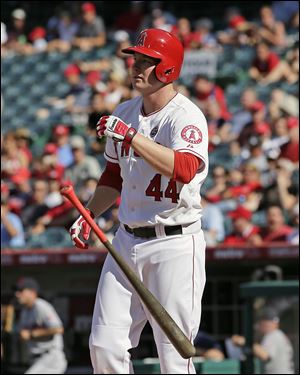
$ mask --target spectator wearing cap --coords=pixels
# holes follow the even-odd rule
[[[21,219],[15,214],[10,211],[9,202],[9,190],[6,184],[1,181],[1,247],[5,248],[6,247],[14,248],[23,247],[25,244],[24,228]]]
[[[47,178],[55,179],[59,181],[61,181],[63,177],[64,173],[64,166],[59,163],[58,158],[58,148],[56,144],[54,143],[47,143],[44,147],[43,155],[42,157],[42,161],[44,168],[41,178],[49,179]]]
[[[103,18],[97,15],[96,11],[96,7],[94,3],[86,2],[81,5],[81,21],[79,25],[79,28],[72,42],[74,46],[79,48],[85,51],[89,51],[94,48],[99,48],[103,46],[106,42],[106,33],[105,26]]]
[[[285,219],[282,208],[279,206],[273,205],[268,207],[266,213],[266,222],[267,220],[266,226],[262,228],[261,233],[264,242],[267,243],[282,242],[286,242],[289,235],[293,232],[293,228],[285,223]]]
[[[225,17],[228,24],[228,29],[217,32],[217,39],[221,45],[233,45],[237,46],[250,45],[254,45],[256,42],[256,37],[255,32],[256,28],[254,24],[246,20],[246,18],[236,9],[229,9]]]
[[[271,129],[269,124],[266,120],[266,107],[263,102],[258,100],[252,104],[249,108],[252,118],[250,122],[246,124],[241,132],[238,137],[238,140],[241,146],[249,146],[251,137],[252,136],[260,137],[262,140],[265,139],[270,138],[271,134]]]
[[[247,244],[253,245],[257,246],[262,244],[262,240],[259,234],[260,228],[256,226],[251,223],[252,213],[251,211],[247,209],[240,205],[235,210],[228,213],[228,216],[232,219],[233,225],[233,232],[225,238],[224,243],[229,245],[234,244],[240,245]]]
[[[57,124],[53,130],[53,142],[57,148],[57,157],[58,163],[66,168],[70,166],[73,162],[74,160],[73,155],[70,144],[69,145],[70,135],[70,131],[69,127],[63,124]],[[54,147],[50,146],[52,147],[52,151],[54,151]]]
[[[31,194],[30,174],[28,170],[21,170],[17,174],[13,176],[10,180],[13,184],[11,187],[11,192],[9,202],[10,211],[20,216],[23,208],[27,205],[29,200],[30,200]]]
[[[48,42],[47,43],[46,35],[47,33],[45,28],[40,26],[36,26],[29,34],[28,36],[30,43],[31,41],[32,49],[32,53],[34,53],[46,51]]]
[[[6,48],[10,51],[16,53],[24,54],[28,51],[28,36],[27,38],[28,32],[26,22],[26,13],[23,9],[17,8],[12,11],[11,16],[11,24],[9,24],[7,29],[8,39],[6,44]]]
[[[75,122],[76,118],[76,114],[85,114],[88,110],[92,91],[90,87],[86,81],[82,76],[80,68],[77,64],[68,64],[64,70],[64,75],[65,79],[69,86],[69,90],[63,98],[53,97],[47,98],[48,104],[64,112],[70,113]]]
[[[196,356],[199,356],[207,360],[220,361],[224,359],[224,353],[222,348],[220,344],[213,336],[202,330],[199,330],[194,340],[194,345],[196,349]]]
[[[81,187],[84,183],[87,178],[96,178],[98,179],[102,172],[99,163],[95,157],[86,154],[85,149],[85,143],[84,138],[78,135],[73,135],[70,140],[70,145],[73,153],[74,161],[70,167],[66,169],[65,177],[73,182],[75,190],[79,191]]]
[[[64,71],[64,75],[67,81],[70,86],[70,90],[69,91],[64,99],[65,111],[73,114],[80,113],[84,113],[88,112],[91,95],[91,88],[81,75],[81,72],[77,64],[69,64]]]
[[[262,336],[260,343],[253,343],[253,354],[263,362],[263,374],[294,374],[293,349],[292,345],[288,337],[280,328],[280,323],[279,314],[271,307],[266,307],[258,314],[257,321],[257,330],[259,335]],[[233,335],[231,339],[235,345],[242,347],[246,344],[245,338],[243,336]]]
[[[21,306],[21,310],[19,318],[17,322],[17,331],[22,341],[26,344],[29,355],[29,367],[25,373],[38,374],[50,373],[57,374],[64,374],[67,367],[67,362],[64,351],[63,335],[64,331],[63,323],[53,306],[47,301],[39,297],[40,289],[38,282],[34,279],[30,277],[24,277],[19,279],[14,287],[15,297]]]

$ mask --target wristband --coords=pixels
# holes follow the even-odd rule
[[[124,142],[128,143],[129,145],[132,141],[132,140],[136,134],[138,132],[132,127],[130,127],[126,134],[124,138]]]

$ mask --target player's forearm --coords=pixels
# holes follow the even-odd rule
[[[63,334],[64,330],[63,327],[58,327],[56,328],[38,328],[31,330],[31,338],[37,338],[41,337],[52,336],[56,334]]]
[[[145,160],[157,171],[163,175],[169,178],[173,178],[174,166],[174,151],[164,146],[160,145],[149,139],[137,133],[134,137],[131,144],[132,148]]]
[[[256,357],[263,361],[268,361],[270,358],[269,354],[266,351],[261,345],[256,343],[257,344],[253,344],[253,352]]]
[[[88,203],[86,207],[91,210],[91,211],[95,216],[96,217],[98,216],[107,210],[116,200],[120,194],[121,193],[117,190],[111,187],[107,186],[98,186],[96,189],[94,194]]]

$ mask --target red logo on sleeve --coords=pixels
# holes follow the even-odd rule
[[[181,132],[181,137],[187,142],[194,144],[198,144],[202,142],[202,134],[198,127],[197,127],[193,125],[189,125],[185,127],[184,128]]]

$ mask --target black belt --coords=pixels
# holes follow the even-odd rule
[[[154,227],[146,227],[130,228],[128,225],[124,224],[124,227],[127,232],[134,235],[134,236],[144,238],[151,238],[156,237],[156,232]],[[181,224],[176,226],[164,226],[164,231],[167,236],[174,235],[182,234],[182,228]]]

